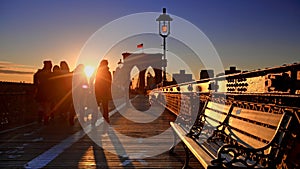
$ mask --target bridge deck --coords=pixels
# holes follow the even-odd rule
[[[101,131],[103,123],[98,123],[94,129],[88,124],[82,127],[77,121],[74,126],[69,126],[65,120],[57,118],[46,126],[37,124],[33,124],[19,129],[0,134],[0,168],[96,168],[181,168],[184,161],[184,153],[182,147],[178,145],[175,150],[175,154],[170,155],[166,150],[168,143],[172,143],[173,133],[167,132],[170,127],[168,123],[176,118],[172,113],[165,111],[159,112],[160,108],[153,106],[150,110],[144,111],[148,108],[143,99],[139,98],[132,101],[132,105],[138,109],[143,111],[137,111],[132,108],[125,107],[111,115],[111,125],[108,135],[101,135]],[[202,166],[196,160],[192,160],[190,164],[192,168],[198,168]],[[153,139],[147,142],[149,138]]]

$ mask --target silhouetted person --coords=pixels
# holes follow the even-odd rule
[[[40,85],[39,79],[41,75],[42,69],[38,69],[36,73],[35,73],[33,77],[33,81],[35,89],[34,93],[35,97],[34,95],[36,101],[38,104],[38,115],[37,113],[38,118],[39,119],[37,119],[39,123],[42,122],[43,118],[43,115],[44,111],[42,105],[41,106],[40,95],[39,97],[40,93],[39,88],[40,88],[39,83]]]
[[[60,68],[63,73],[69,73],[70,71],[70,69],[66,61],[61,61],[60,64]]]
[[[43,121],[41,120],[43,119],[44,120],[44,124],[47,124],[48,123],[48,119],[51,111],[51,93],[50,95],[49,90],[51,87],[51,83],[49,83],[49,80],[51,76],[52,62],[50,61],[44,61],[43,64],[44,64],[43,68],[38,70],[34,75],[34,84],[36,87],[36,94],[35,98],[38,103],[39,103],[38,118],[39,122]]]
[[[62,84],[63,82],[62,86],[64,95],[62,99],[63,99],[63,108],[64,113],[68,113],[68,115],[67,117],[70,125],[74,126],[74,118],[76,114],[75,111],[73,103],[72,92],[72,82],[73,72],[70,72],[69,66],[68,65],[66,61],[61,61],[60,64],[61,72],[63,77]]]
[[[60,67],[57,65],[56,64],[53,68],[51,75],[51,77],[49,81],[51,84],[49,91],[49,92],[51,96],[51,114],[50,116],[53,120],[55,114],[59,113],[59,102],[61,95],[61,74]]]
[[[103,60],[100,62],[100,66],[98,68],[96,76],[95,85],[95,92],[98,105],[101,109],[102,107],[102,114],[105,120],[109,125],[110,121],[109,120],[108,103],[111,98],[111,83],[112,79],[110,71],[109,72],[108,62],[107,60]],[[107,126],[105,122],[103,125],[103,130],[105,134],[107,131]]]
[[[83,64],[79,64],[75,69],[73,72],[73,95],[75,96],[73,99],[74,105],[77,112],[77,115],[79,115],[79,119],[82,123],[84,120],[85,112],[87,93],[88,95],[88,83],[86,75],[84,71],[84,66]]]

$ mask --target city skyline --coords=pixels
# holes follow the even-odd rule
[[[138,1],[115,1],[111,2],[105,1],[90,2],[74,1],[18,1],[5,1],[1,1],[0,20],[1,24],[0,31],[0,81],[23,81],[31,83],[33,74],[37,69],[42,67],[43,60],[52,60],[53,64],[57,64],[62,60],[67,60],[72,70],[75,68],[78,55],[88,38],[101,27],[114,20],[127,15],[144,12],[161,12],[162,8],[166,7],[168,13],[185,19],[199,28],[209,39],[217,51],[225,69],[235,65],[242,70],[262,69],[266,67],[270,67],[299,62],[300,44],[300,1],[283,1],[231,1],[226,2],[220,1],[209,2],[201,1],[176,2],[170,1],[146,1],[142,3]],[[122,51],[135,52],[137,44],[143,43],[145,48],[151,45],[145,39],[137,39],[126,46]],[[111,66],[111,72],[115,69],[117,62],[121,56],[121,52],[117,51],[116,61]],[[170,74],[180,71],[171,69]],[[156,49],[160,47],[161,42],[156,45]]]

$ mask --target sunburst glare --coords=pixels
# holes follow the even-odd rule
[[[90,78],[93,74],[95,70],[96,69],[92,66],[89,65],[85,66],[85,67],[84,71],[87,77]]]

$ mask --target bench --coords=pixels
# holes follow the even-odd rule
[[[182,141],[186,140],[182,137],[186,137],[188,139],[201,140],[199,139],[204,140],[206,139],[213,134],[215,128],[223,123],[227,116],[232,110],[232,105],[227,103],[221,102],[215,102],[208,100],[207,100],[202,107],[202,108],[199,112],[193,126],[188,130],[184,121],[179,121],[179,123],[174,122],[170,122],[171,127],[172,126],[174,133],[175,133],[173,146],[171,147],[170,151],[172,154],[177,143],[177,138],[179,137],[181,141]],[[188,165],[189,160],[188,149],[186,149],[185,144],[183,144],[185,148],[186,152],[186,155],[185,164],[183,168]],[[201,133],[201,138],[200,136]]]
[[[178,124],[170,122],[173,130],[182,142],[186,153],[185,163],[183,167],[187,169],[191,154],[201,163],[204,168],[276,168],[276,166],[282,162],[284,149],[286,143],[288,139],[288,128],[292,120],[292,115],[283,107],[273,105],[244,102],[233,102],[232,105],[219,104],[211,102],[207,102],[207,104],[199,116],[198,123],[187,132]]]

